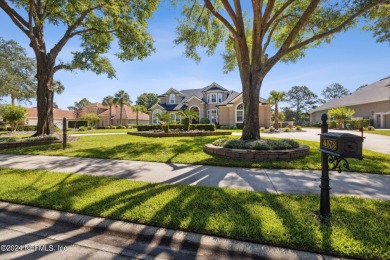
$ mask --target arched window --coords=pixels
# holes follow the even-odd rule
[[[169,97],[169,104],[175,104],[175,94],[170,94]]]
[[[238,105],[237,104],[236,111],[236,123],[243,123],[244,119],[244,110],[243,103],[242,103]]]
[[[198,117],[191,120],[193,121],[190,123],[195,124],[199,123],[200,117],[200,111],[199,107],[194,105],[194,106],[191,107],[190,110],[197,111],[198,113]]]
[[[160,123],[159,118],[155,115],[160,114],[163,112],[159,109],[157,109],[153,111],[152,116],[152,123],[154,124],[158,124]]]

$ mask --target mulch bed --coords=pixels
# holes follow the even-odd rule
[[[141,136],[148,137],[178,137],[199,136],[207,136],[226,135],[232,135],[232,132],[209,131],[172,131],[167,133],[160,131],[140,131],[138,132],[128,132],[129,135]]]

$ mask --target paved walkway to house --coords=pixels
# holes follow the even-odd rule
[[[363,135],[365,138],[363,144],[363,148],[366,149],[382,153],[390,154],[390,136],[379,135],[375,134],[364,133]],[[284,138],[306,140],[311,141],[315,141],[320,142],[320,137],[319,135],[321,130],[318,128],[305,128],[304,131],[306,132],[284,132],[275,134],[263,133],[259,134],[264,137],[269,137]],[[348,133],[361,136],[361,133],[357,131],[341,130],[329,130],[329,132],[339,132]],[[241,136],[241,132],[233,132],[233,135],[237,135]]]
[[[109,176],[126,179],[156,183],[181,184],[207,186],[236,188],[255,191],[261,191],[275,193],[314,194],[319,194],[320,171],[308,170],[286,170],[264,169],[242,168],[162,163],[121,160],[102,159],[56,156],[14,155],[0,155],[0,167],[10,168],[37,169],[61,172],[66,172],[99,176]],[[331,194],[340,195],[350,195],[375,199],[390,200],[390,175],[381,175],[361,173],[342,172],[341,174],[332,171],[330,175],[331,180],[330,185],[332,187]]]

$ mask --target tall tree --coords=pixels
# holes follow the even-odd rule
[[[125,90],[121,90],[115,94],[114,99],[115,97],[115,101],[120,107],[120,123],[122,126],[122,122],[123,106],[125,105],[129,105],[133,102],[130,99],[130,98],[129,94],[124,91]]]
[[[290,103],[291,107],[292,108],[296,108],[296,122],[297,120],[300,124],[301,122],[302,118],[302,113],[307,113],[309,109],[312,109],[313,107],[317,102],[317,95],[312,92],[308,87],[304,86],[294,86],[287,92],[287,96],[286,101]]]
[[[158,95],[154,93],[144,93],[137,97],[136,103],[137,105],[141,105],[147,108],[148,109],[157,103],[158,103]]]
[[[50,134],[54,131],[53,112],[53,75],[61,69],[72,70],[78,69],[85,70],[90,70],[98,74],[105,73],[110,77],[115,77],[115,71],[108,58],[101,55],[108,52],[112,41],[116,38],[121,51],[117,55],[122,61],[146,58],[153,50],[153,41],[147,30],[147,21],[157,7],[159,0],[121,0],[113,1],[99,0],[65,1],[33,0],[28,1],[8,0],[0,0],[0,7],[17,27],[26,35],[35,54],[37,69],[36,77],[38,82],[37,97],[38,120],[36,136],[46,134]],[[79,38],[81,42],[81,49],[73,52],[73,60],[67,63],[58,60],[58,56],[68,42],[74,38]],[[45,40],[48,25],[57,27],[56,33],[61,35],[59,40],[50,49]]]
[[[342,107],[337,107],[339,108],[334,108],[329,110],[328,113],[329,117],[334,118],[337,122],[339,128],[345,128],[345,121],[349,118],[350,118],[355,114],[355,110],[354,110],[350,108]]]
[[[109,108],[109,124],[112,125],[112,106],[116,105],[116,101],[114,97],[112,96],[107,96],[103,99],[102,103],[104,106],[108,106]]]
[[[26,50],[15,41],[11,40],[5,40],[0,37],[0,96],[10,96],[12,105],[15,105],[15,100],[22,101],[27,101],[35,96],[35,89],[36,83],[34,77],[36,70],[34,59],[28,57]]]
[[[68,109],[71,110],[83,110],[84,108],[85,107],[91,104],[91,102],[86,98],[84,98],[79,101],[74,102],[74,106],[69,106]]]
[[[132,109],[135,113],[136,111],[136,124],[138,127],[139,123],[139,114],[140,112],[145,113],[147,112],[147,108],[145,106],[141,105],[134,105],[136,106],[132,106]]]
[[[325,88],[321,93],[321,94],[324,98],[327,101],[332,100],[336,98],[340,98],[346,95],[350,94],[350,91],[338,83],[333,83]]]
[[[20,106],[10,105],[11,104],[7,104],[5,105],[0,105],[0,114],[4,120],[8,122],[10,125],[12,131],[15,131],[17,122],[21,121],[21,120],[25,119],[27,113],[26,109]]]
[[[213,55],[219,43],[224,41],[226,51],[224,55],[225,63],[224,68],[225,72],[232,71],[237,65],[239,70],[243,92],[244,112],[244,123],[242,140],[260,139],[258,111],[259,95],[263,80],[269,72],[279,61],[288,62],[295,62],[305,56],[305,49],[318,46],[322,43],[329,43],[334,37],[336,33],[347,30],[357,22],[357,18],[377,6],[381,6],[390,0],[346,0],[341,3],[330,0],[270,0],[266,1],[256,0],[249,1],[231,0],[205,0],[195,1],[183,1],[182,19],[178,23],[176,44],[185,44],[185,55],[197,61],[201,60],[197,49],[206,49],[207,55]]]
[[[284,92],[279,92],[274,90],[270,92],[270,97],[269,95],[268,101],[270,104],[275,105],[275,110],[274,119],[275,123],[274,125],[275,129],[278,129],[279,127],[279,110],[278,106],[279,102],[285,101],[286,95],[286,93]]]

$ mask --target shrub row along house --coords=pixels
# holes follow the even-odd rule
[[[181,122],[181,118],[177,114],[177,112],[184,109],[188,109],[198,111],[199,114],[198,119],[194,119],[192,123],[198,123],[200,119],[207,118],[210,123],[218,123],[219,125],[234,126],[241,127],[244,120],[244,110],[242,94],[234,91],[228,90],[216,83],[214,83],[204,88],[196,89],[178,90],[171,88],[163,94],[159,96],[159,102],[149,109],[149,118],[150,124],[159,124],[159,120],[156,115],[165,112],[170,112],[172,120]],[[259,125],[267,128],[271,125],[271,117],[270,106],[265,99],[259,97]]]
[[[321,122],[321,115],[324,113],[328,113],[328,110],[339,107],[345,107],[353,109],[355,111],[354,118],[367,119],[371,119],[372,123],[375,128],[383,128],[390,129],[390,76],[389,76],[374,83],[359,89],[349,95],[340,98],[334,99],[315,109],[310,112],[310,123],[317,123]]]

